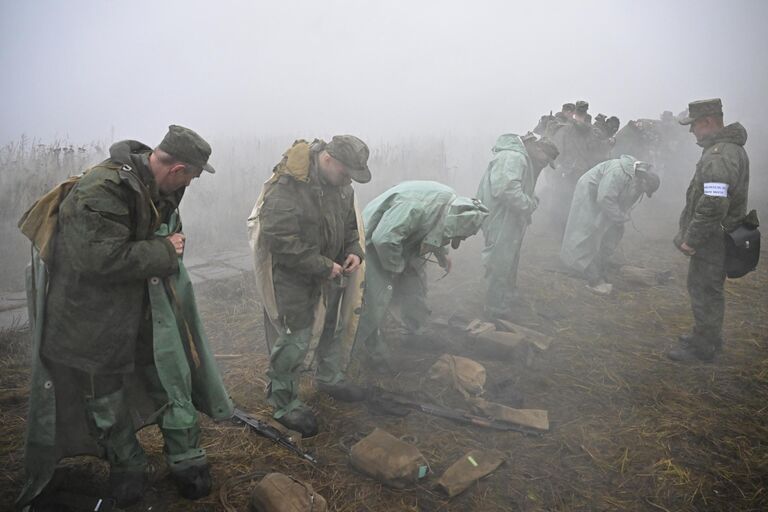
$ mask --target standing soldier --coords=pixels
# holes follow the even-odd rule
[[[554,174],[550,200],[554,223],[558,236],[562,238],[567,221],[570,206],[576,184],[580,177],[593,166],[590,144],[592,135],[592,120],[588,112],[589,104],[585,101],[577,101],[575,105],[575,111],[571,122],[559,129],[550,138],[560,152]]]
[[[35,254],[28,278],[30,316],[34,342],[33,369],[25,460],[29,479],[18,502],[23,506],[40,493],[52,476],[58,458],[84,454],[103,456],[109,461],[111,494],[121,509],[139,501],[145,492],[146,456],[135,435],[135,429],[157,422],[164,439],[164,451],[170,472],[182,496],[193,500],[210,494],[211,484],[208,461],[200,440],[197,408],[216,419],[230,418],[233,411],[197,313],[191,283],[182,262],[185,242],[177,209],[186,187],[204,171],[215,172],[207,162],[212,148],[191,129],[173,125],[156,150],[134,140],[112,144],[109,158],[78,177],[68,180],[38,201],[21,219],[21,231],[32,240]]]
[[[546,139],[535,140],[535,136],[520,137],[514,134],[504,134],[499,137],[493,149],[494,156],[485,173],[478,188],[477,196],[491,211],[482,228],[485,240],[485,246],[482,255],[488,281],[488,291],[486,296],[485,311],[488,318],[498,318],[509,314],[516,296],[516,280],[522,240],[532,215],[538,204],[534,191],[538,175],[546,165],[552,165],[559,153],[554,144]]]
[[[687,284],[693,313],[694,325],[691,333],[680,336],[680,345],[668,351],[667,356],[674,361],[712,361],[716,352],[721,351],[723,346],[722,327],[725,308],[724,292],[725,268],[725,233],[736,228],[746,215],[749,179],[749,161],[744,146],[748,136],[745,128],[737,122],[724,127],[721,99],[694,101],[689,104],[688,116],[679,121],[684,125],[689,125],[703,151],[686,194],[686,204],[680,217],[679,231],[674,240],[676,247],[684,254],[690,257]]]
[[[252,241],[257,259],[257,282],[266,310],[265,326],[270,358],[268,401],[274,409],[274,419],[307,437],[315,435],[319,429],[313,411],[299,399],[299,373],[309,348],[316,317],[323,323],[316,354],[318,389],[340,400],[353,401],[364,399],[363,390],[344,379],[338,314],[344,293],[344,281],[358,270],[363,258],[354,192],[350,182],[367,183],[372,178],[367,164],[369,149],[363,141],[353,135],[337,135],[328,143],[318,139],[311,143],[299,140],[288,150],[265,184],[249,221]],[[322,319],[318,304],[324,305],[325,313]]]

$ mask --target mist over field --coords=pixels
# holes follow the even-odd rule
[[[16,226],[22,214],[46,191],[108,157],[111,144],[128,139],[156,147],[173,123],[192,128],[210,143],[215,174],[204,173],[187,188],[180,209],[186,241],[177,248],[194,283],[196,308],[180,310],[173,286],[166,289],[193,374],[201,353],[216,364],[231,400],[248,414],[273,415],[265,391],[278,349],[265,336],[266,308],[254,277],[246,223],[263,184],[292,142],[352,133],[369,144],[371,183],[352,183],[360,209],[384,191],[406,180],[434,180],[453,187],[459,195],[474,197],[500,134],[525,134],[567,102],[588,101],[590,116],[618,116],[622,131],[610,135],[596,121],[577,145],[600,158],[629,146],[660,175],[660,190],[638,203],[606,229],[622,227],[623,238],[598,277],[566,270],[560,248],[576,179],[565,201],[563,184],[595,163],[543,169],[525,208],[502,221],[507,242],[497,245],[514,260],[509,296],[494,300],[493,284],[508,284],[483,265],[484,234],[473,235],[450,253],[451,263],[419,253],[426,277],[408,289],[398,275],[388,286],[390,313],[373,329],[393,351],[381,376],[354,330],[375,286],[350,286],[347,278],[324,282],[346,287],[340,309],[347,308],[345,380],[366,388],[366,403],[344,404],[312,381],[312,348],[295,386],[320,423],[320,435],[307,436],[302,447],[321,461],[316,467],[244,427],[200,414],[201,436],[213,477],[213,493],[195,502],[178,497],[160,430],[151,425],[138,435],[151,463],[140,509],[178,511],[245,510],[256,480],[271,470],[310,483],[334,511],[385,511],[768,510],[768,459],[765,405],[768,400],[768,281],[766,243],[757,270],[725,284],[726,313],[716,357],[680,364],[667,350],[697,339],[691,313],[689,259],[672,242],[701,150],[689,128],[678,123],[691,101],[721,97],[725,126],[739,121],[746,129],[750,166],[749,205],[768,224],[768,2],[764,0],[550,0],[323,0],[263,1],[243,0],[0,0],[0,439],[0,511],[9,510],[26,480],[25,433],[30,426],[55,423],[27,406],[36,389],[50,402],[52,382],[42,371],[33,343],[52,338],[49,321],[28,323],[24,286],[31,245]],[[378,426],[422,450],[430,473],[416,485],[394,490],[352,469],[349,446]],[[107,462],[74,456],[61,463],[50,486],[90,496],[108,496]],[[433,485],[453,462],[477,464],[470,454],[482,449],[501,454],[507,462],[457,496],[444,497]],[[454,354],[471,359],[483,380],[476,398],[459,389],[455,358],[447,381],[432,378],[435,361]],[[536,432],[485,428],[498,419],[475,408],[479,401],[546,419],[547,427]],[[399,392],[460,413],[431,415],[423,406],[401,414],[370,403],[372,389]],[[427,287],[425,324],[409,331],[402,314]],[[77,343],[102,317],[86,308],[92,327],[64,318]],[[193,338],[184,311],[197,311],[205,332]],[[597,233],[596,218],[571,224]],[[66,301],[91,297],[65,286]],[[69,276],[53,261],[46,276]],[[503,320],[490,311],[508,298]],[[93,276],[72,271],[83,283]],[[368,257],[367,280],[376,260]],[[652,175],[633,182],[646,187]]]
[[[373,182],[356,188],[362,204],[401,179],[436,179],[472,196],[498,133],[530,131],[541,115],[558,110],[563,102],[587,99],[592,114],[618,115],[622,123],[639,118],[657,118],[662,111],[682,112],[691,100],[721,96],[727,122],[741,121],[750,133],[747,148],[753,163],[753,202],[764,201],[765,136],[768,41],[760,25],[768,14],[768,5],[761,1],[606,2],[409,1],[377,2],[169,2],[31,1],[2,3],[0,7],[0,124],[0,143],[14,145],[0,156],[3,194],[13,194],[1,207],[3,246],[25,244],[10,227],[34,198],[83,164],[101,160],[111,142],[128,138],[156,146],[171,123],[189,126],[213,143],[212,162],[220,171],[193,184],[182,207],[193,246],[225,244],[206,235],[225,232],[233,244],[244,244],[243,223],[263,181],[294,138],[328,138],[337,133],[354,133],[368,142],[372,149]],[[20,156],[19,144],[89,147],[76,152],[79,159],[55,165]],[[689,168],[677,169],[676,190],[661,186],[674,211],[679,208],[697,151],[692,134],[689,141],[694,157]]]

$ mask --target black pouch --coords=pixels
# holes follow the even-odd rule
[[[756,269],[759,260],[761,235],[758,229],[759,223],[757,219],[756,211],[752,210],[745,218],[740,225],[731,231],[725,233],[725,249],[726,253],[725,262],[725,267],[727,278],[739,278]]]

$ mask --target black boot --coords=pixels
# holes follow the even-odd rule
[[[209,495],[211,490],[212,484],[210,473],[210,467],[207,463],[189,466],[179,470],[174,470],[170,473],[180,495],[185,498],[191,500],[196,500]]]
[[[695,335],[691,333],[687,333],[678,336],[678,340],[685,346],[693,344],[695,339]],[[723,352],[723,347],[724,343],[722,337],[718,337],[717,339],[713,340],[712,344],[714,348],[714,353],[718,354]]]
[[[345,380],[343,380],[334,384],[318,383],[318,390],[328,394],[337,400],[347,402],[358,402],[364,400],[366,396],[366,391],[361,387]]]
[[[287,428],[300,433],[305,438],[315,436],[318,432],[318,426],[316,418],[312,411],[307,406],[300,406],[280,417],[275,419]]]
[[[118,508],[126,508],[139,502],[145,493],[146,483],[144,468],[138,469],[125,469],[112,467],[110,471],[109,479],[110,493]]]
[[[673,361],[682,362],[709,362],[713,361],[715,353],[715,349],[713,345],[709,344],[693,344],[693,341],[686,344],[681,343],[678,347],[672,349],[667,352],[667,357]]]

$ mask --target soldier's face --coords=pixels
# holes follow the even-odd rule
[[[331,184],[337,186],[347,183],[349,180],[349,176],[345,166],[327,153],[323,153],[319,161],[319,170],[322,174],[324,179]]]
[[[690,132],[694,134],[696,138],[699,142],[710,135],[718,131],[720,128],[719,126],[712,117],[703,117],[695,120],[690,126]]]
[[[183,164],[177,164],[170,167],[165,175],[161,179],[157,180],[158,187],[163,194],[168,194],[190,185],[192,181],[200,176],[203,170],[199,169],[194,169],[190,166]]]

